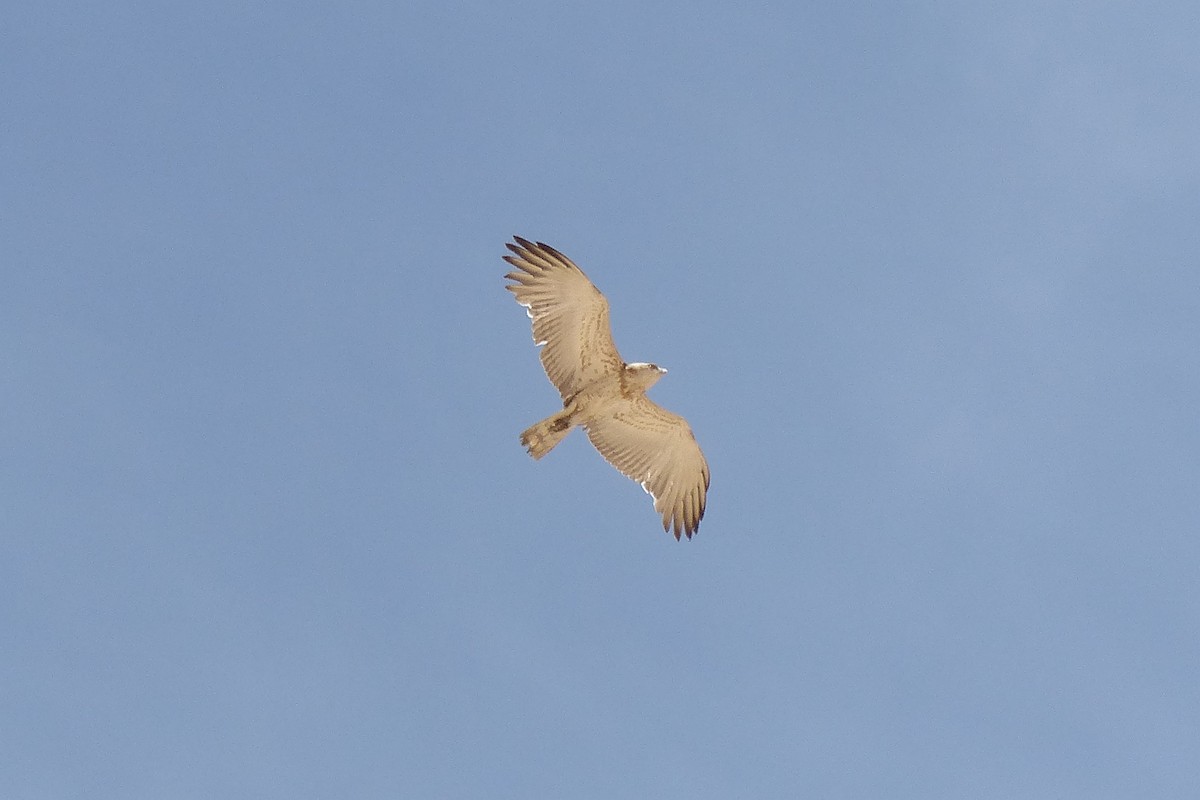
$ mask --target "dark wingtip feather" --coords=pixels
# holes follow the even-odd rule
[[[573,261],[551,246],[538,241],[537,246],[554,257],[567,266],[578,270],[579,268],[575,265]]]

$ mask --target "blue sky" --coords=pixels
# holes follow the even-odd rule
[[[660,797],[1122,798],[1187,796],[1199,784],[1200,698],[1200,356],[1200,22],[1192,3],[825,4],[641,3],[48,4],[10,4],[0,26],[0,388],[0,795],[11,798]],[[576,260],[609,297],[621,354],[670,368],[651,396],[689,419],[713,469],[707,518],[691,543],[663,535],[647,496],[605,464],[578,432],[536,464],[517,444],[518,431],[557,409],[521,311],[503,289],[503,243],[513,234],[549,242]]]

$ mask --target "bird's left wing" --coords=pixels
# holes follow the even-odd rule
[[[527,310],[532,322],[534,340],[542,349],[540,357],[547,375],[565,400],[596,380],[619,375],[623,364],[612,338],[607,300],[580,269],[568,258],[548,245],[514,237],[516,244],[506,244],[512,254],[503,258],[517,269],[505,277],[514,282],[505,286]]]
[[[626,476],[638,482],[654,498],[655,508],[662,516],[664,530],[672,531],[678,540],[682,532],[690,539],[704,515],[710,476],[708,465],[686,419],[662,408],[641,393],[630,398],[622,398],[611,413],[587,422],[585,426],[589,439],[606,460]]]

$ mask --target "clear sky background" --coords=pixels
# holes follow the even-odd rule
[[[380,3],[15,3],[0,18],[0,781],[3,798],[653,797],[1128,798],[1192,796],[1200,782],[1200,17],[1194,3]],[[540,463],[522,452],[518,431],[557,409],[522,311],[503,288],[503,244],[513,233],[553,244],[578,262],[609,298],[622,355],[671,369],[651,396],[689,419],[713,469],[708,515],[691,543],[665,536],[643,491],[606,465],[578,432]]]

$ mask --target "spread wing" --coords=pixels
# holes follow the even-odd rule
[[[710,475],[707,463],[685,419],[662,408],[641,393],[630,398],[622,397],[611,414],[585,423],[588,437],[604,458],[626,476],[640,483],[645,491],[653,497],[656,510],[662,515],[664,530],[673,531],[677,540],[683,532],[690,539],[703,518]]]
[[[619,374],[623,363],[612,339],[607,300],[572,261],[550,246],[515,237],[516,244],[505,245],[514,254],[504,256],[505,260],[518,269],[505,276],[514,283],[506,285],[532,319],[533,339],[542,349],[540,357],[547,375],[565,400],[596,379]]]

